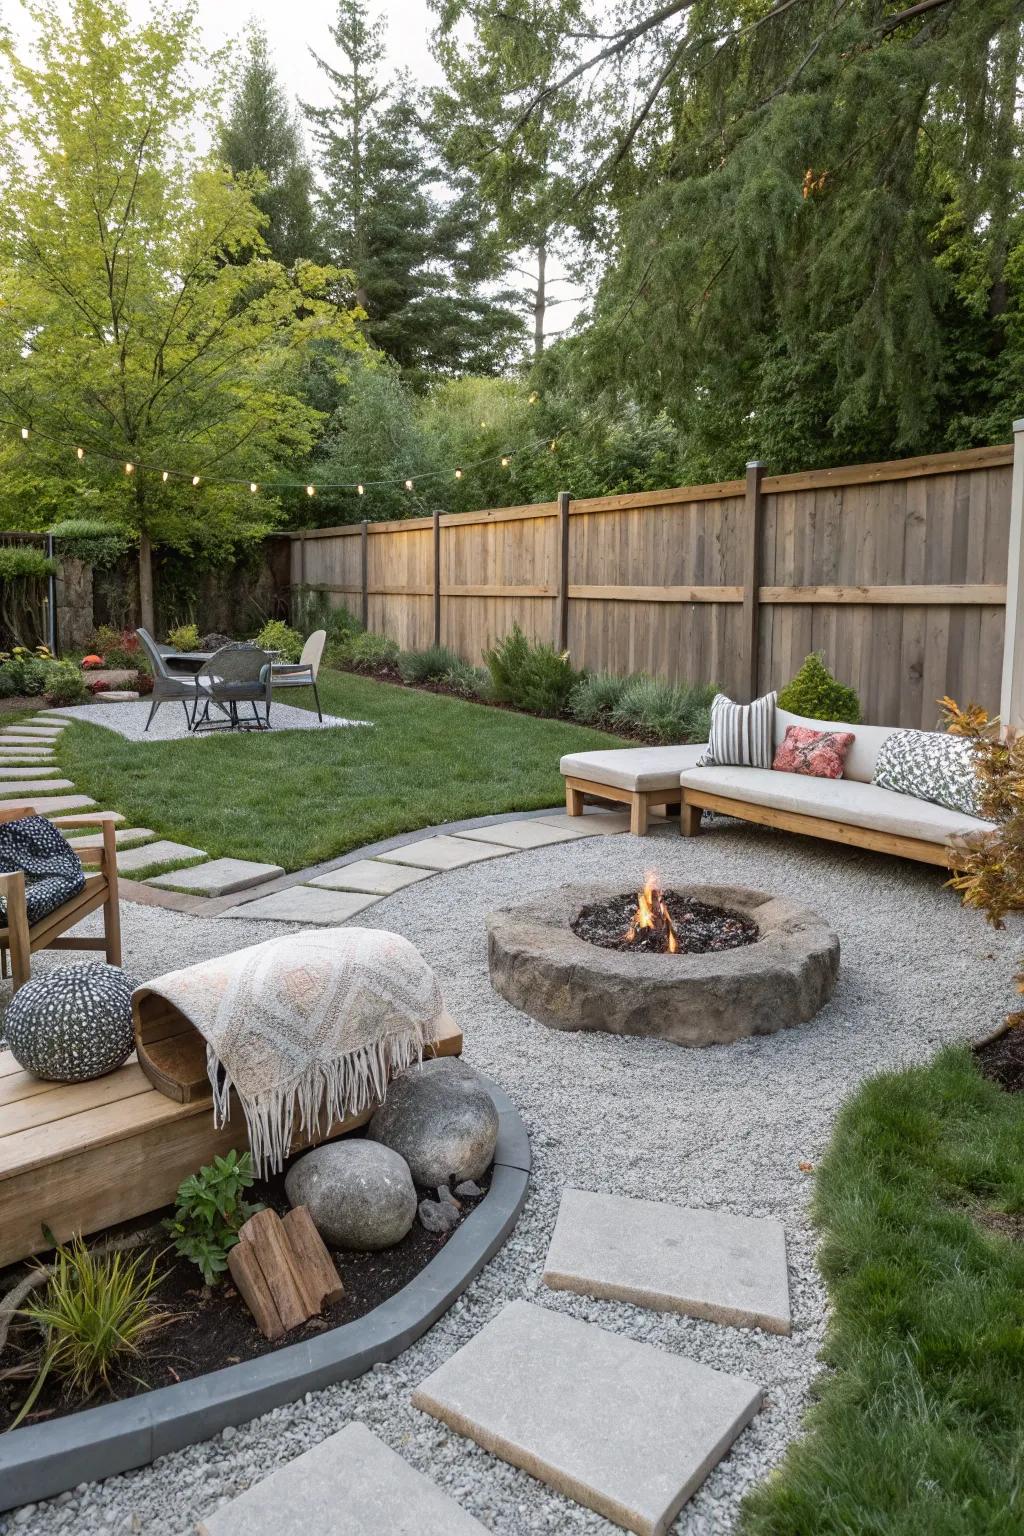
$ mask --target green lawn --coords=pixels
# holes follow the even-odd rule
[[[1009,1095],[983,1079],[966,1049],[946,1050],[929,1066],[879,1078],[865,1085],[841,1113],[832,1145],[817,1175],[815,1218],[823,1239],[819,1260],[833,1303],[824,1356],[835,1372],[823,1377],[806,1438],[794,1444],[778,1473],[748,1498],[740,1531],[746,1536],[1017,1536],[1024,1530],[1024,1197],[1024,1095]]]
[[[78,790],[125,814],[131,825],[145,826],[218,856],[228,855],[275,862],[289,869],[301,868],[380,838],[450,820],[559,804],[565,794],[557,763],[562,752],[624,744],[604,734],[563,721],[539,719],[338,672],[323,671],[319,688],[325,712],[374,722],[372,727],[329,731],[219,734],[207,740],[133,744],[102,728],[76,723],[61,736],[57,759]],[[306,701],[305,691],[293,690],[283,697],[288,704]]]

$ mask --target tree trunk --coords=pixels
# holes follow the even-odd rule
[[[152,556],[152,545],[146,532],[140,532],[139,547],[139,581],[140,623],[155,639],[155,615],[153,589]]]
[[[545,279],[546,263],[546,243],[543,238],[537,246],[537,283],[534,295],[534,361],[538,360],[544,349],[544,336],[546,293]]]

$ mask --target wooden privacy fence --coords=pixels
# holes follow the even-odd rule
[[[442,642],[473,662],[517,621],[527,634],[570,651],[575,665],[622,674],[639,671],[689,683],[713,682],[742,699],[787,682],[808,652],[821,649],[838,676],[858,689],[867,721],[934,727],[943,693],[997,710],[1003,697],[1018,720],[1024,707],[1024,619],[1017,623],[1018,596],[1024,599],[1021,506],[1024,495],[1024,421],[1015,424],[1015,445],[773,477],[751,463],[745,480],[575,501],[565,492],[553,503],[309,530],[292,535],[291,585],[316,589],[407,649]]]

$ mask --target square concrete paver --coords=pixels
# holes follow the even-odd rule
[[[383,862],[402,864],[433,871],[446,871],[487,859],[505,855],[513,851],[508,848],[490,846],[461,839],[455,836],[442,834],[401,847],[376,856]]]
[[[41,794],[55,794],[61,791],[74,789],[73,781],[59,778],[47,779],[35,779],[19,783],[2,781],[4,776],[0,775],[0,798],[8,800],[13,796],[36,793]]]
[[[126,874],[160,864],[192,858],[200,859],[206,857],[205,851],[170,840],[161,839],[141,847],[120,852],[117,859],[118,871]]]
[[[96,801],[87,796],[70,794],[50,796],[33,793],[26,797],[25,804],[31,807],[34,814],[48,816],[77,810],[98,809]]]
[[[245,890],[285,874],[283,867],[272,864],[221,857],[189,869],[169,873],[152,879],[149,883],[155,886],[170,886],[213,897]]]
[[[197,1525],[199,1536],[486,1536],[485,1528],[458,1506],[427,1477],[415,1470],[358,1421],[354,1421],[255,1485]]]
[[[542,820],[523,820],[497,824],[459,832],[454,835],[461,839],[476,841],[516,850],[528,850],[577,839],[588,834],[572,828],[557,826]]]
[[[791,1324],[784,1227],[774,1221],[568,1188],[563,1193],[559,1213],[545,1264],[544,1282],[551,1287],[743,1327],[759,1327],[773,1333],[790,1334]]]
[[[317,877],[308,882],[310,886],[333,890],[342,890],[384,896],[431,877],[434,871],[386,863],[377,860],[363,859]]]
[[[376,903],[379,897],[348,892],[319,889],[305,885],[296,885],[228,909],[218,915],[223,918],[239,918],[247,920],[268,920],[318,925],[339,925]]]
[[[131,845],[156,838],[156,834],[151,829],[116,827],[115,832],[115,842],[118,847]],[[74,847],[83,849],[103,847],[103,833],[95,832],[69,836],[66,840]]]
[[[611,835],[628,832],[629,824],[629,812],[619,812],[596,810],[587,812],[579,817],[571,817],[565,812],[554,812],[541,818],[545,824],[557,827],[573,829],[578,836]]]
[[[508,1304],[496,1318],[416,1389],[412,1403],[572,1499],[641,1536],[662,1536],[688,1497],[694,1492],[761,1405],[759,1386],[534,1304],[518,1301]]]

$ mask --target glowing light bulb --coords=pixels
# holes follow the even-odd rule
[[[23,440],[27,440],[29,437],[29,428],[25,427],[21,427],[21,436]]]
[[[83,460],[85,456],[85,449],[80,446],[76,448],[76,454],[79,461]]]
[[[481,420],[480,425],[481,429],[486,429],[487,425],[486,420]]]
[[[169,472],[165,469],[162,473],[161,477],[163,482],[167,484],[169,477]]]
[[[501,459],[501,463],[502,467],[508,467],[510,463],[510,459],[508,455],[503,455]]]
[[[534,391],[529,395],[528,400],[528,404],[532,405],[536,404],[539,398],[538,394]]]
[[[124,473],[129,476],[133,474],[135,469],[135,465],[131,461],[127,461],[124,466]]]
[[[361,483],[356,486],[357,494],[362,497],[365,493],[365,488]]]
[[[193,487],[198,487],[200,483],[200,476],[197,474],[192,477],[192,483]]]
[[[461,480],[463,476],[463,472],[461,468],[457,467],[454,472],[456,480]]]
[[[306,492],[307,496],[312,497],[316,494],[315,486],[311,484],[307,484],[306,488]]]
[[[551,440],[549,444],[549,450],[555,453],[557,445],[556,440]]]
[[[404,483],[407,491],[411,491],[415,488],[412,479],[406,479]]]
[[[251,494],[256,494],[258,490],[258,484],[255,482],[251,482],[249,487]]]

